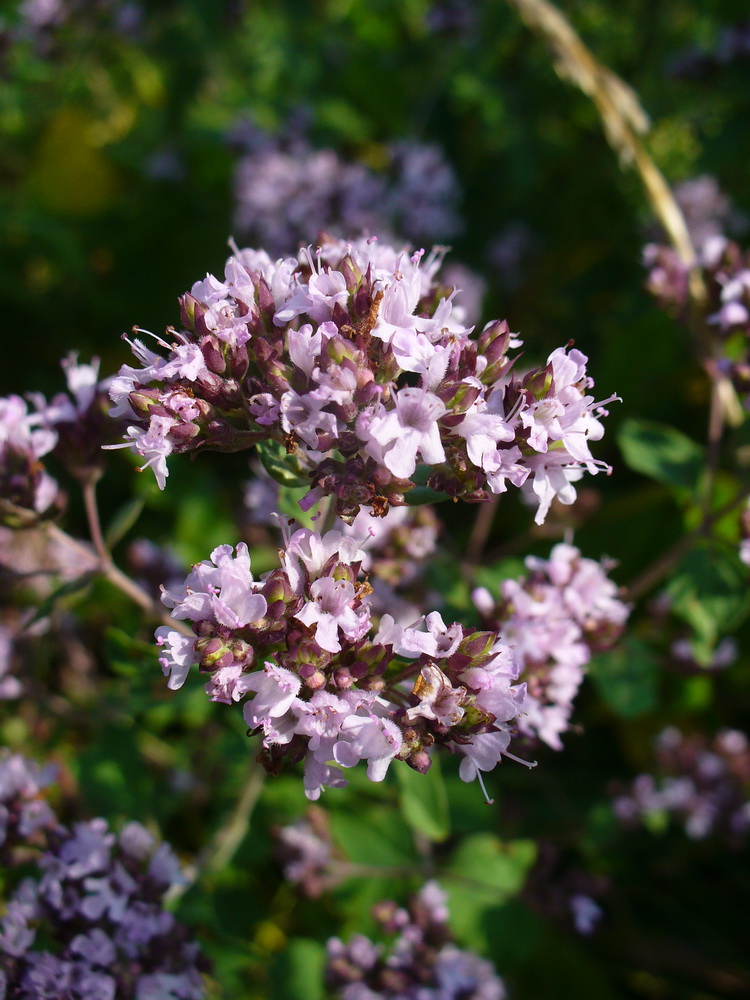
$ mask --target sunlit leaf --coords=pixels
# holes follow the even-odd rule
[[[705,450],[676,428],[650,421],[638,419],[627,419],[619,430],[618,440],[625,462],[631,469],[666,485],[682,487],[694,487],[705,464]]]
[[[416,831],[435,841],[445,840],[450,832],[450,822],[448,810],[448,798],[437,754],[429,771],[425,774],[420,774],[407,766],[397,766],[395,770],[400,788],[400,803],[402,812],[408,824]]]

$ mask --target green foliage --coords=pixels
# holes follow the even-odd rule
[[[416,833],[421,834],[436,842],[444,841],[450,834],[450,822],[448,806],[448,797],[439,759],[436,754],[430,769],[426,775],[422,775],[407,767],[400,767],[395,771],[400,788],[400,807],[405,820]]]
[[[346,812],[337,812],[331,815],[331,827],[334,840],[351,861],[368,868],[401,869],[407,871],[416,861],[414,845],[409,828],[400,815],[390,810],[383,811],[372,809],[363,811],[360,806],[356,813]]]
[[[683,433],[673,427],[641,419],[629,419],[624,421],[619,431],[618,440],[625,462],[631,469],[666,485],[694,489],[705,464],[705,451]]]
[[[293,453],[288,453],[282,443],[271,440],[261,442],[256,446],[258,455],[265,469],[274,480],[282,486],[295,488],[309,485],[309,479],[301,468]]]
[[[447,892],[452,926],[459,940],[467,942],[486,941],[485,921],[491,921],[491,912],[519,893],[536,858],[536,846],[532,840],[502,841],[492,833],[477,833],[463,838],[454,852],[441,881]]]
[[[272,988],[269,996],[275,1000],[324,1000],[324,979],[323,975],[325,956],[324,950],[320,943],[313,940],[298,938],[290,942],[289,946],[279,957],[275,963],[271,978]]]
[[[747,571],[736,554],[722,546],[701,543],[693,547],[682,557],[667,587],[674,613],[691,625],[700,640],[712,646],[722,634],[737,628],[747,615],[750,608],[750,594],[747,589]]]
[[[57,586],[47,597],[40,601],[29,621],[29,626],[33,625],[49,616],[58,606],[65,599],[74,595],[79,595],[90,586],[94,578],[95,574],[91,571]]]
[[[635,638],[628,637],[612,650],[595,657],[590,667],[590,673],[601,697],[611,710],[624,719],[633,718],[655,709],[658,703],[659,658],[649,645]]]

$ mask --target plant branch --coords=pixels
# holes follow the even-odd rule
[[[635,601],[654,587],[666,575],[698,538],[706,536],[713,525],[741,504],[750,494],[750,485],[741,490],[735,497],[713,513],[705,514],[698,528],[678,541],[660,556],[625,588],[623,599],[627,601]]]
[[[321,507],[321,524],[319,532],[322,535],[333,529],[337,519],[336,504],[336,497],[332,493],[327,499],[325,508]]]
[[[106,545],[102,531],[96,496],[96,484],[94,480],[88,479],[82,482],[82,490],[86,515],[91,539],[102,566],[111,564],[111,557]]]
[[[607,140],[616,153],[622,165],[632,165],[640,176],[647,198],[680,259],[690,270],[690,291],[693,300],[704,301],[706,294],[703,279],[696,265],[696,255],[684,216],[668,184],[646,149],[640,137],[648,131],[650,123],[633,90],[611,70],[596,59],[561,12],[547,0],[507,0],[530,29],[547,41],[551,46],[558,74],[575,85],[593,101],[599,113]]]
[[[194,864],[188,867],[186,873],[188,883],[173,888],[168,895],[168,899],[171,904],[181,897],[190,886],[206,877],[217,873],[229,864],[247,835],[253,811],[260,795],[265,777],[264,769],[252,758],[246,772],[242,791],[231,812],[205,849],[199,854]]]
[[[91,569],[97,572],[144,610],[152,618],[159,621],[185,636],[194,637],[194,631],[183,622],[173,619],[162,605],[153,599],[150,594],[123,572],[116,567],[108,555],[104,560],[86,544],[72,537],[52,522],[46,522],[45,529],[51,538],[75,552],[89,563]]]

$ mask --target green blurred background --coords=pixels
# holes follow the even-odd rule
[[[642,247],[657,231],[637,175],[620,168],[589,99],[559,79],[546,48],[504,3],[431,3],[426,0],[196,0],[62,4],[65,16],[40,24],[34,5],[5,2],[0,13],[0,292],[4,351],[0,393],[61,389],[59,359],[71,349],[101,356],[104,374],[131,360],[119,334],[138,324],[156,332],[179,320],[176,298],[207,272],[221,273],[233,224],[238,125],[247,120],[272,136],[303,115],[309,143],[380,171],[388,144],[401,139],[437,144],[458,178],[463,233],[451,241],[455,256],[487,282],[482,318],[507,317],[534,363],[571,338],[590,357],[599,395],[621,394],[596,455],[614,464],[616,473],[586,483],[587,513],[552,525],[558,535],[572,526],[584,555],[618,558],[617,582],[627,583],[694,522],[696,508],[674,484],[647,480],[627,468],[615,442],[623,418],[645,418],[672,425],[699,442],[705,437],[709,388],[684,330],[658,310],[643,289]],[[659,659],[669,641],[646,615],[633,631],[640,638],[583,693],[579,713],[587,732],[560,755],[545,751],[535,774],[503,767],[501,805],[489,817],[477,794],[448,775],[454,840],[492,829],[511,841],[546,838],[612,882],[606,921],[591,944],[553,930],[514,899],[456,903],[463,944],[484,949],[511,978],[514,999],[633,997],[695,999],[750,996],[750,975],[741,932],[749,896],[747,856],[671,838],[615,832],[604,795],[608,782],[648,767],[652,733],[671,720],[694,726],[747,725],[750,691],[747,654],[725,674],[671,675]],[[714,0],[564,0],[559,5],[599,59],[633,85],[653,123],[647,146],[671,184],[714,174],[740,217],[750,214],[750,49],[747,4]],[[232,757],[242,726],[216,723],[198,685],[178,707],[137,671],[152,653],[131,643],[138,626],[131,610],[102,595],[82,615],[91,633],[108,617],[120,627],[97,652],[110,672],[111,729],[91,720],[61,737],[94,812],[155,817],[183,851],[198,851],[216,817],[233,802],[245,762]],[[323,997],[305,978],[320,961],[320,933],[363,928],[368,905],[399,886],[398,880],[360,884],[298,909],[271,863],[270,822],[295,817],[303,805],[297,776],[268,785],[243,852],[210,896],[187,897],[187,914],[204,923],[228,996]],[[137,530],[174,546],[185,562],[206,557],[212,544],[237,539],[238,484],[247,473],[246,455],[176,461],[164,496],[141,476],[136,486],[147,507]],[[328,793],[340,842],[384,864],[415,864],[402,820],[378,842],[378,829],[396,793],[355,782],[351,793]],[[503,576],[491,557],[549,551],[549,535],[529,528],[529,509],[504,497],[488,547],[489,575]],[[455,528],[435,577],[449,608],[468,604],[452,568],[467,538],[474,511],[438,511]],[[123,457],[102,485],[103,508],[114,511],[130,484],[130,465]],[[747,613],[743,578],[712,635],[714,645]],[[165,790],[165,774],[192,770],[199,789],[216,791],[216,801]],[[750,441],[746,428],[732,431],[720,480],[729,494],[737,482],[732,456]],[[347,823],[353,809],[375,833],[364,849]],[[73,509],[70,524],[83,532],[81,515]],[[737,525],[724,530],[735,545]]]

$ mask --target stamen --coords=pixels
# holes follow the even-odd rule
[[[488,805],[493,805],[495,802],[495,800],[489,797],[483,780],[481,771],[477,768],[477,778],[486,803]]]
[[[507,757],[525,766],[530,769],[534,768],[538,765],[537,761],[530,762],[522,759],[507,751],[504,751],[503,756]]]

